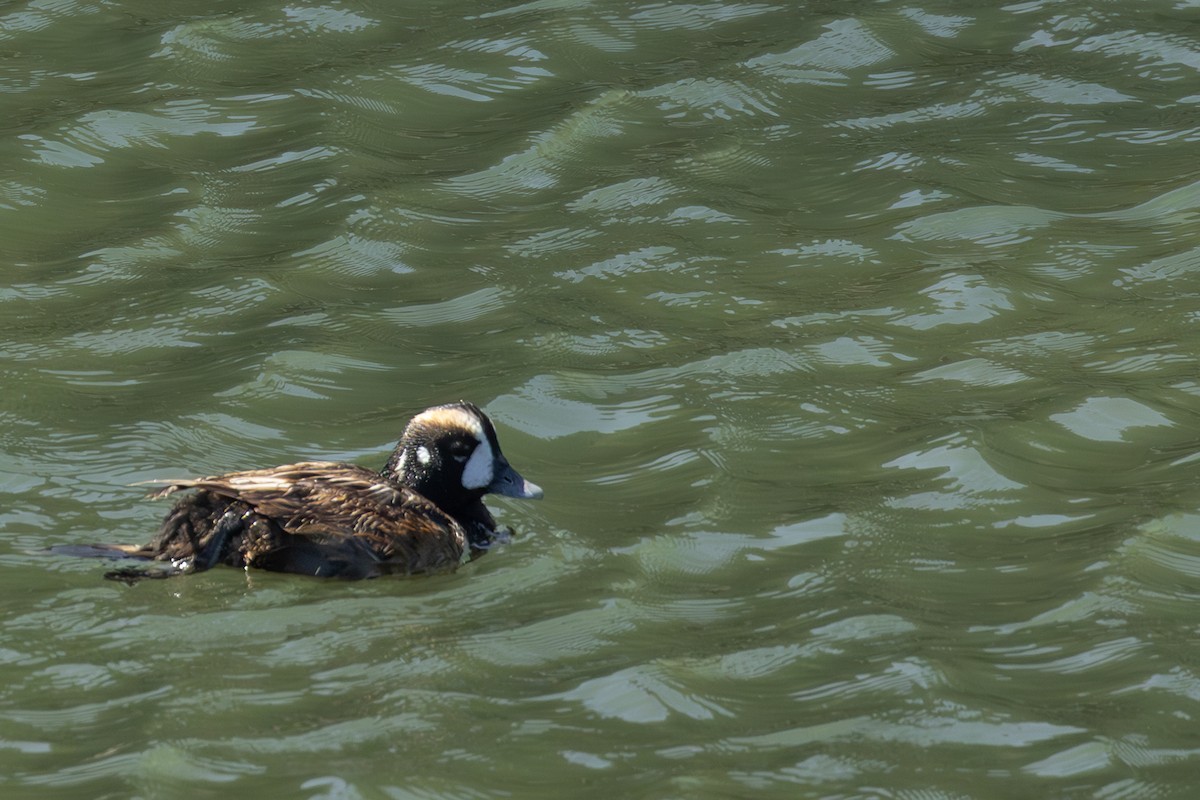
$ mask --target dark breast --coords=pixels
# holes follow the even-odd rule
[[[331,462],[306,462],[268,469],[239,472],[193,480],[171,481],[157,496],[165,496],[183,489],[199,490],[181,499],[163,523],[158,535],[140,554],[163,560],[193,559],[198,569],[218,563],[302,574],[361,578],[394,572],[409,573],[454,568],[462,558],[466,541],[464,529],[457,521],[415,491],[386,481],[378,474],[354,465]]]

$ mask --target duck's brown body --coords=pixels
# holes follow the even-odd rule
[[[157,536],[146,547],[125,550],[130,555],[166,560],[194,571],[219,564],[328,577],[361,578],[390,573],[412,573],[449,569],[461,562],[469,544],[464,525],[409,488],[395,484],[360,466],[330,462],[306,462],[279,467],[173,482],[155,496],[165,496],[186,488],[200,490],[181,499],[166,517]]]
[[[489,492],[529,498],[541,497],[541,489],[519,477],[501,453],[490,421],[475,405],[462,403],[428,409],[410,423],[387,466],[381,473],[339,462],[306,462],[195,479],[169,480],[154,496],[163,497],[182,490],[196,490],[177,501],[153,539],[145,546],[107,546],[93,549],[88,555],[114,554],[170,563],[168,570],[122,569],[107,573],[107,577],[128,581],[200,571],[219,565],[351,579],[452,569],[466,557],[486,550],[500,533],[481,498]]]

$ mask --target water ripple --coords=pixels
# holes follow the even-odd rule
[[[1192,656],[1200,571],[1195,298],[1199,293],[1196,54],[1184,5],[791,4],[774,2],[433,4],[159,5],[38,0],[0,14],[0,136],[3,245],[0,560],[6,617],[0,644],[0,770],[9,789],[98,796],[543,797],[569,786],[634,796],[1173,797],[1190,792],[1200,681]],[[56,543],[145,541],[164,512],[129,482],[320,457],[379,464],[411,411],[464,396],[487,406],[513,464],[548,489],[542,504],[488,500],[514,539],[448,576],[341,584],[227,569],[127,587],[100,580],[104,565],[45,552]]]

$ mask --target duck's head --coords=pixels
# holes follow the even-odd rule
[[[501,451],[494,427],[486,414],[474,404],[462,402],[427,408],[411,420],[383,471],[386,477],[415,490],[449,513],[472,504],[488,493],[520,498],[539,499],[544,495],[541,488],[526,480],[513,469]]]

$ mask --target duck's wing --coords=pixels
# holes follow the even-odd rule
[[[378,491],[401,488],[384,482],[378,474],[357,465],[338,462],[311,461],[295,463],[264,469],[240,471],[199,478],[160,479],[141,482],[135,485],[155,485],[163,487],[152,492],[149,497],[161,498],[186,489],[204,489],[224,496],[233,497],[249,502],[251,497],[260,496],[285,495],[299,483],[306,481],[323,480],[332,483],[368,485],[375,484]]]
[[[165,486],[152,495],[159,498],[184,489],[200,489],[243,502],[260,515],[275,521],[286,533],[301,536],[328,547],[367,552],[385,568],[390,564],[401,571],[412,572],[448,567],[460,562],[465,546],[465,532],[456,521],[418,493],[384,480],[379,474],[358,466],[335,462],[304,462],[265,469],[236,472],[202,478],[155,481]]]

